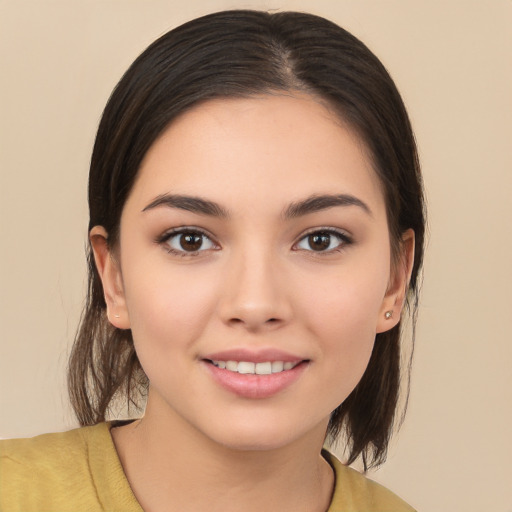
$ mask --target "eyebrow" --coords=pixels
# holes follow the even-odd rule
[[[229,218],[229,212],[215,202],[195,196],[191,196],[170,194],[162,194],[157,197],[141,211],[144,212],[161,206],[189,211],[197,214],[223,218]]]
[[[347,194],[326,195],[316,195],[310,196],[303,200],[298,201],[291,203],[284,211],[282,216],[286,219],[291,219],[320,211],[334,207],[343,206],[341,207],[356,206],[365,211],[368,215],[373,216],[369,207],[361,200],[354,196]],[[197,196],[192,196],[172,194],[163,194],[158,196],[141,211],[143,212],[163,206],[166,207],[180,209],[192,212],[197,214],[222,218],[229,218],[230,216],[228,211],[217,203]]]
[[[283,216],[286,219],[290,219],[328,209],[334,207],[343,206],[341,207],[355,206],[360,208],[373,218],[373,215],[371,210],[366,203],[354,196],[347,194],[337,194],[333,195],[313,195],[303,200],[291,203],[284,211]]]

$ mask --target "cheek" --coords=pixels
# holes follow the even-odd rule
[[[330,373],[330,380],[337,385],[334,407],[340,404],[359,382],[366,368],[373,349],[382,301],[385,295],[388,282],[388,272],[385,262],[377,266],[365,265],[360,270],[352,265],[349,272],[341,271],[324,279],[317,280],[317,284],[307,295],[296,293],[297,297],[301,296],[305,298],[301,305],[301,315],[309,331],[315,339],[320,340],[319,360]]]
[[[344,402],[360,381],[368,365],[375,342],[375,321],[369,321],[368,310],[364,310],[360,301],[352,295],[338,292],[336,301],[325,304],[321,314],[316,315],[311,321],[310,328],[322,342],[322,349],[319,355],[318,362],[325,375],[325,381],[331,388],[331,393],[325,393],[329,398],[329,409],[333,410]],[[369,309],[376,308],[371,302],[367,304]]]
[[[313,330],[320,330],[331,337],[348,337],[357,339],[358,335],[363,339],[375,337],[377,324],[381,308],[388,284],[389,276],[389,268],[386,261],[375,264],[348,265],[334,273],[327,273],[323,275],[317,275],[314,280],[302,280],[299,284],[303,291],[295,291],[295,297],[300,297],[302,314],[309,319],[310,325]]]
[[[163,350],[171,351],[175,348],[190,344],[200,335],[215,304],[215,285],[211,279],[191,279],[190,273],[183,271],[170,271],[170,265],[154,265],[148,272],[137,272],[125,273],[125,295],[130,323],[135,343],[139,346],[151,344],[152,348],[159,346]]]
[[[317,338],[323,341],[323,352],[322,356],[331,360],[335,371],[341,370],[341,374],[347,377],[349,381],[360,378],[365,369],[372,351],[376,333],[377,302],[370,298],[365,305],[361,297],[357,297],[346,290],[336,294],[336,300],[316,303],[323,306],[318,308],[320,312],[310,319],[310,329],[317,334]]]

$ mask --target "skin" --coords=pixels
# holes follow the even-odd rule
[[[137,353],[150,382],[147,409],[143,420],[111,431],[124,469],[136,496],[145,511],[172,510],[327,510],[333,487],[332,470],[320,455],[330,413],[348,396],[365,372],[376,334],[392,328],[399,321],[413,256],[414,238],[411,232],[404,233],[401,264],[392,261],[383,192],[365,148],[359,138],[322,103],[310,96],[278,94],[242,99],[219,99],[202,104],[175,120],[148,151],[122,214],[119,245],[113,255],[107,248],[105,230],[97,225],[90,235],[105,293],[109,319],[117,327],[132,330]],[[282,391],[265,398],[241,397],[219,385],[212,377],[205,358],[210,353],[232,349],[279,349],[303,359],[301,375]],[[226,216],[213,216],[153,202],[164,194],[199,197],[217,203]],[[290,217],[290,205],[325,194],[350,196],[361,204],[330,206]],[[184,252],[179,234],[164,240],[170,230],[186,226],[207,233],[200,251]],[[308,235],[329,230],[341,233],[327,235],[328,248],[313,251]]]

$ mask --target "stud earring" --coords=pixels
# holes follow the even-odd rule
[[[116,318],[120,318],[120,315],[119,314],[115,314],[114,317]]]
[[[385,317],[386,319],[390,319],[392,316],[393,312],[392,311],[389,311],[385,312]]]

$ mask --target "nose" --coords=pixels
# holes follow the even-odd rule
[[[223,322],[233,327],[239,327],[251,332],[271,330],[279,328],[288,323],[292,315],[292,307],[288,296],[285,276],[282,268],[276,258],[261,251],[256,252],[246,251],[233,257],[227,266],[219,308]]]

